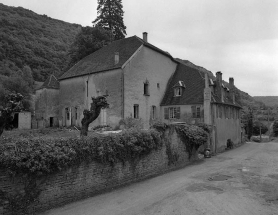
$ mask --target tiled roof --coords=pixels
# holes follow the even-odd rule
[[[199,104],[203,104],[204,97],[203,94],[205,86],[204,74],[202,72],[190,67],[183,64],[179,63],[175,72],[169,82],[163,99],[161,103],[162,106],[173,105]],[[174,96],[174,90],[173,86],[176,86],[174,85],[180,81],[183,81],[185,88],[184,88],[181,96]]]
[[[220,89],[217,85],[216,81],[214,81],[214,93],[212,93],[212,102],[214,103],[218,103],[232,105],[241,108],[241,106],[237,100],[239,98],[235,98],[235,103],[233,103],[233,99],[231,95],[231,94],[236,90],[232,88],[234,87],[230,87],[229,84],[228,84],[223,81],[221,87],[224,88],[225,93],[223,98],[224,100],[224,102],[222,102],[221,98]]]
[[[50,89],[59,89],[59,82],[56,77],[52,74],[51,74],[42,85],[39,89],[45,88]]]
[[[60,76],[59,80],[75,77],[89,74],[104,71],[121,68],[124,63],[132,56],[141,45],[144,45],[156,51],[173,59],[170,54],[144,41],[135,35],[131,37],[115,41],[91,54],[81,60],[66,72]],[[119,52],[119,62],[115,65],[115,52]]]

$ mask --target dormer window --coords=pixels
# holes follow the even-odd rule
[[[181,96],[182,94],[182,88],[181,87],[177,87],[173,90],[175,91],[175,96]]]
[[[185,89],[185,85],[183,81],[179,81],[173,86],[174,90],[174,96],[177,97],[182,95],[183,89]]]

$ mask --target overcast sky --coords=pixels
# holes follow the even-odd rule
[[[127,28],[127,37],[135,35],[142,37],[142,32],[148,32],[148,41],[154,45],[168,52],[174,57],[188,60],[213,72],[221,71],[223,74],[223,79],[228,81],[229,77],[234,77],[235,85],[240,89],[252,96],[278,96],[278,0],[176,0],[172,1],[168,0],[123,0],[124,18],[124,22]],[[93,21],[97,15],[97,0],[0,0],[1,3],[10,6],[20,6],[31,10],[39,14],[45,14],[50,17],[72,23],[76,23],[85,26],[91,26]]]

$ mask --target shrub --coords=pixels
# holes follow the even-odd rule
[[[127,130],[118,134],[103,135],[97,134],[81,139],[74,138],[62,139],[30,139],[18,140],[12,143],[11,144],[11,139],[5,139],[3,144],[0,145],[0,168],[5,168],[14,173],[19,173],[19,172],[38,175],[45,174],[61,170],[71,165],[86,161],[94,160],[101,163],[108,163],[113,164],[119,161],[124,162],[145,155],[162,146],[162,142],[160,137],[160,133],[154,130],[141,131],[133,129],[134,130]]]

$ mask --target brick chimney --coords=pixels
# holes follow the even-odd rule
[[[147,32],[143,32],[143,41],[148,42],[148,33]]]
[[[230,88],[234,87],[234,78],[230,77],[229,80],[229,84]]]
[[[119,52],[115,52],[115,60],[114,58],[115,62],[114,60],[115,65],[119,63]]]

